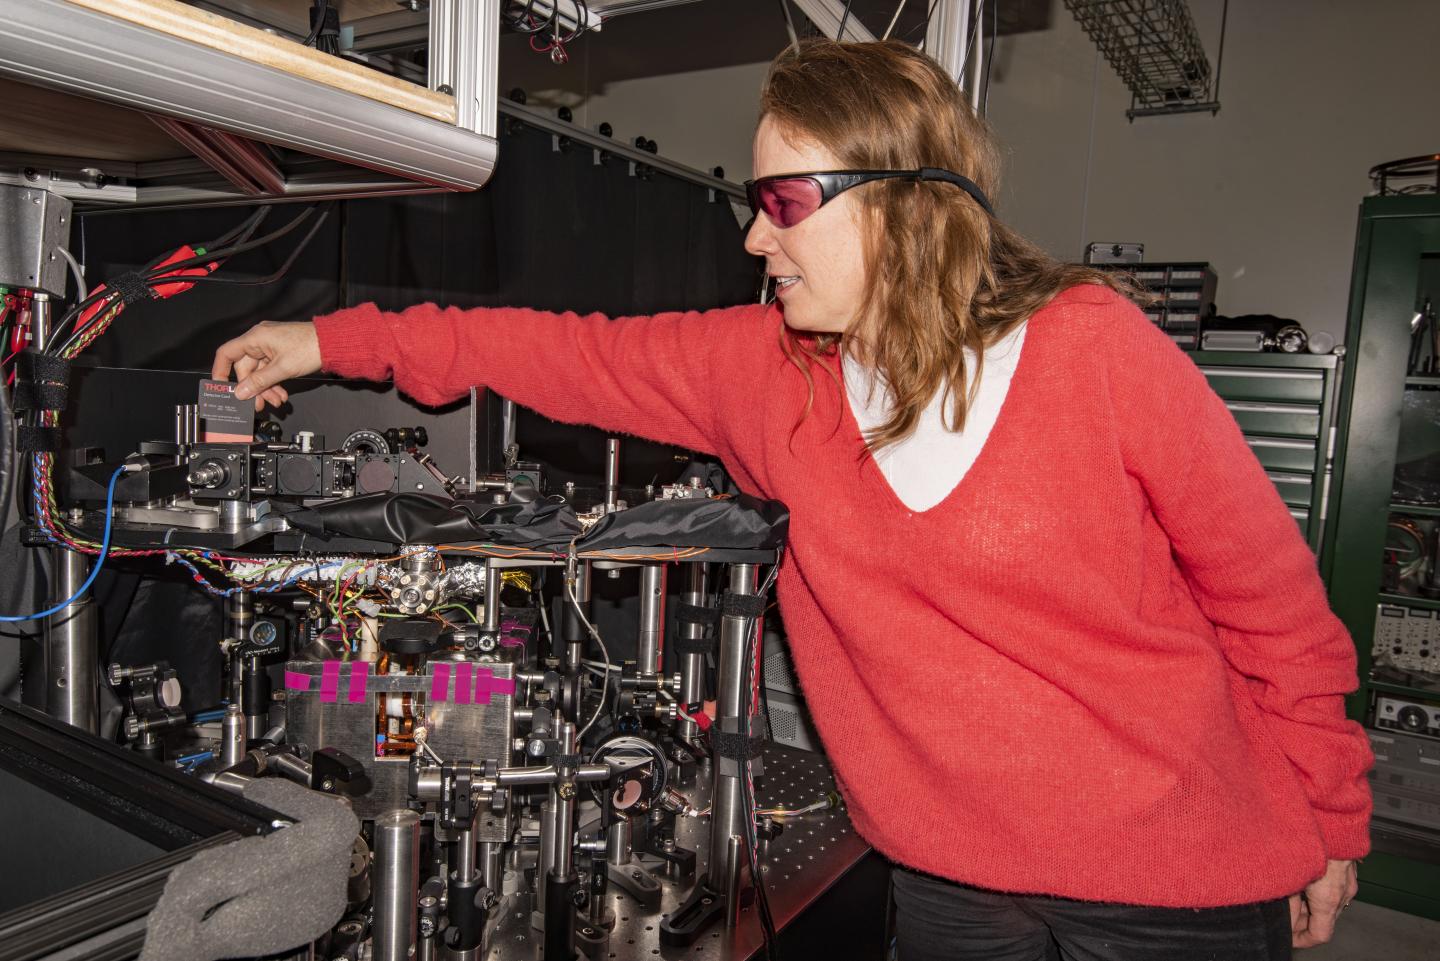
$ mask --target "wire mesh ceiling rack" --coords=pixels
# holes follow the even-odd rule
[[[1132,93],[1132,103],[1126,114],[1132,120],[1138,117],[1191,112],[1218,112],[1219,54],[1214,72],[1201,43],[1186,0],[1063,0],[1067,7]],[[1222,13],[1220,51],[1223,55],[1224,18]]]

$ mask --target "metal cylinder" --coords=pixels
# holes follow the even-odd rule
[[[408,961],[416,943],[420,857],[420,815],[414,811],[398,809],[385,812],[375,818],[373,890],[374,905],[372,955],[373,961]]]
[[[686,653],[680,657],[680,671],[681,677],[680,700],[682,705],[697,704],[703,699],[704,670],[704,654]],[[683,604],[699,607],[704,607],[707,594],[709,565],[702,563],[685,565],[685,581],[682,597]],[[687,640],[698,640],[704,637],[704,624],[684,623],[679,626],[680,637]],[[678,733],[683,740],[692,740],[698,737],[698,727],[694,722],[682,719],[678,723]]]
[[[480,866],[484,885],[497,895],[501,894],[503,888],[505,847],[502,842],[482,842],[480,846]]]
[[[605,474],[604,501],[606,512],[614,511],[618,505],[620,486],[619,474],[620,468],[620,439],[611,436],[607,441],[605,468]]]
[[[234,643],[228,662],[229,676],[228,680],[230,707],[248,713],[245,692],[245,659],[240,653],[240,646],[249,638],[254,616],[253,595],[237,590],[225,599],[224,614],[224,637]],[[241,742],[240,748],[242,755],[249,726],[242,720]],[[227,736],[224,746],[225,752],[230,750],[230,741]],[[228,713],[225,723],[229,723]]]
[[[227,768],[239,763],[244,759],[246,751],[246,729],[245,718],[239,705],[233,703],[227,706],[226,712],[222,720],[220,752],[220,759],[222,766]]]
[[[552,791],[549,797],[542,803],[539,820],[540,833],[537,877],[543,879],[547,877],[553,872],[555,863],[558,833],[556,822],[555,800]],[[545,910],[546,885],[540,882],[536,887],[536,909],[543,914]]]
[[[552,801],[555,805],[556,846],[555,850],[554,875],[560,879],[571,879],[574,874],[573,859],[575,803],[576,794],[573,767],[567,771],[571,776],[557,782],[552,789]],[[577,751],[576,727],[573,723],[563,722],[558,727],[558,739],[560,743],[560,754],[574,755]]]
[[[724,890],[726,897],[726,928],[734,928],[739,922],[741,907],[741,886],[742,862],[745,842],[741,836],[731,835],[727,840],[727,857],[725,865]],[[759,883],[758,879],[753,879],[755,883]]]
[[[663,671],[665,612],[665,599],[667,568],[664,563],[645,564],[641,569],[640,606],[640,620],[637,645],[637,670],[640,675],[652,676]]]
[[[503,569],[488,565],[485,572],[485,590],[483,620],[480,628],[484,633],[495,634],[501,630],[501,597],[503,582]]]
[[[750,697],[746,685],[745,649],[748,635],[754,626],[752,618],[727,614],[721,618],[715,727],[722,732],[750,735]],[[712,765],[712,810],[709,870],[712,883],[719,883],[729,876],[731,855],[730,838],[737,835],[741,840],[739,854],[742,858],[747,856],[743,772],[736,761],[716,756]],[[736,595],[753,595],[756,590],[756,566],[751,564],[734,564],[730,566],[729,591]]]
[[[268,728],[268,715],[271,692],[269,678],[257,656],[245,656],[243,660],[243,675],[244,703],[243,708],[246,720],[246,741],[258,741],[264,736]]]
[[[452,869],[461,881],[468,881],[476,875],[476,849],[473,828],[467,828],[456,833],[454,845],[455,851],[455,863]]]
[[[231,531],[236,531],[246,522],[246,506],[244,502],[236,500],[219,500],[221,526],[225,529]]]
[[[97,645],[98,613],[93,601],[88,595],[77,599],[45,620],[46,712],[64,723],[98,734],[99,714],[98,708]],[[86,555],[58,546],[52,549],[52,567],[55,583],[54,598],[57,602],[72,597],[86,580],[88,573]]]
[[[616,817],[608,829],[606,840],[606,858],[609,864],[619,867],[627,866],[631,862],[633,847],[633,826],[629,817],[621,815]]]
[[[36,291],[32,292],[31,307],[31,327],[32,345],[37,352],[42,351],[48,347],[52,326],[52,304],[48,294]]]
[[[591,562],[585,561],[576,564],[573,582],[562,603],[561,629],[568,669],[573,672],[579,672],[588,638],[588,632],[576,609],[577,605],[588,618],[591,604],[592,568]],[[572,605],[568,592],[573,592],[575,601]]]
[[[175,423],[174,428],[175,442],[178,446],[188,443],[188,433],[187,410],[186,405],[175,405],[174,411]]]

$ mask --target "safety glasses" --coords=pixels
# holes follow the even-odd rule
[[[974,182],[963,176],[942,168],[921,168],[914,170],[847,170],[778,175],[745,182],[747,197],[752,214],[763,212],[777,228],[790,228],[801,222],[838,195],[860,184],[883,179],[905,179],[915,181],[935,181],[953,184],[966,192],[988,213],[994,215],[987,197]]]

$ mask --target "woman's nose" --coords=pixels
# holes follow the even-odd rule
[[[747,232],[744,247],[747,252],[756,256],[764,256],[776,250],[774,229],[765,215],[761,212],[753,218]]]

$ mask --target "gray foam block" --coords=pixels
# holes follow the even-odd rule
[[[160,901],[149,917],[140,961],[199,961],[273,954],[309,943],[325,934],[340,918],[344,910],[353,843],[360,825],[349,806],[335,797],[314,792],[283,779],[259,779],[245,789],[245,798],[293,819],[295,823],[262,837],[247,838],[202,852],[171,873]]]

